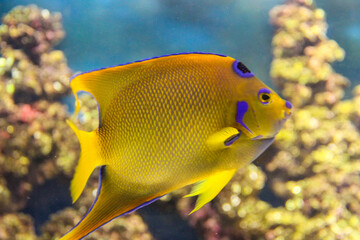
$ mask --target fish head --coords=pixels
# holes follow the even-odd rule
[[[237,70],[242,69],[241,73],[251,73],[246,76],[248,77],[240,76],[244,78],[237,83],[239,83],[235,89],[236,93],[236,116],[235,120],[236,122],[235,127],[253,140],[272,138],[279,132],[285,122],[292,114],[292,104],[289,102],[283,99],[274,91],[257,78],[241,63],[239,68],[239,62],[236,60],[233,66]]]

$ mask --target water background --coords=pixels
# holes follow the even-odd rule
[[[71,0],[10,0],[0,0],[0,16],[18,5],[36,4],[40,7],[62,13],[64,26],[67,36],[56,48],[64,51],[67,57],[69,65],[74,71],[86,71],[102,67],[110,66],[132,61],[171,53],[199,51],[225,54],[241,60],[263,81],[271,85],[269,74],[271,59],[271,42],[273,29],[269,22],[269,11],[273,6],[283,4],[283,0],[203,0],[199,1],[187,0],[178,1],[174,0],[93,0],[89,1]],[[317,6],[325,10],[329,27],[328,36],[338,42],[341,47],[346,50],[346,58],[343,62],[334,64],[335,70],[349,78],[353,86],[360,83],[359,69],[360,63],[360,15],[358,11],[360,4],[360,0],[317,0]]]

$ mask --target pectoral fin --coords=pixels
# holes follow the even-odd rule
[[[189,213],[191,214],[199,209],[207,203],[211,201],[224,187],[231,179],[235,173],[237,169],[233,169],[231,170],[223,171],[215,174],[208,178],[197,183],[196,184],[193,188],[190,194],[189,194],[184,197],[191,197],[199,195],[198,199],[197,199],[195,208]]]
[[[241,133],[236,128],[230,127],[226,127],[217,132],[213,134],[207,139],[206,144],[211,150],[218,150],[223,149],[228,147],[233,143],[240,137]]]

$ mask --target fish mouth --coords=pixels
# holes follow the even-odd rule
[[[284,116],[284,120],[287,120],[289,117],[290,119],[290,117],[292,114],[292,112],[288,113],[289,112],[285,111]]]
[[[292,114],[292,109],[285,109],[284,112],[284,120],[287,120]]]

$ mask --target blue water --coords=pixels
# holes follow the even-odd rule
[[[275,5],[284,2],[279,0],[258,0],[248,1],[244,0],[202,1],[185,0],[181,1],[161,0],[124,0],[120,1],[108,0],[77,1],[69,0],[35,0],[31,1],[21,0],[0,0],[0,14],[5,13],[16,5],[33,3],[45,8],[62,13],[64,25],[67,36],[58,48],[66,53],[70,67],[76,71],[84,71],[92,69],[160,55],[178,52],[201,51],[226,54],[242,60],[260,78],[270,84],[268,72],[270,68],[272,28],[269,23],[268,11]],[[359,82],[360,49],[359,36],[360,16],[357,12],[360,8],[360,0],[348,0],[344,2],[335,0],[318,0],[317,4],[327,12],[327,18],[329,25],[329,37],[335,39],[345,50],[347,54],[345,61],[335,64],[335,69],[355,82]]]
[[[285,2],[280,0],[258,0],[248,1],[244,0],[202,1],[184,0],[180,1],[170,0],[115,0],[94,0],[90,1],[70,0],[35,0],[31,1],[21,0],[0,0],[0,15],[4,14],[18,4],[26,5],[32,3],[52,11],[58,11],[62,13],[64,26],[67,36],[58,48],[64,51],[68,59],[69,66],[76,71],[84,71],[160,55],[179,52],[199,51],[221,53],[242,60],[262,80],[270,84],[269,72],[271,59],[271,41],[273,30],[269,23],[268,12],[273,6]],[[339,1],[335,0],[317,0],[318,6],[326,11],[329,25],[329,37],[335,39],[345,50],[347,54],[345,61],[335,64],[335,69],[355,83],[360,81],[358,67],[360,63],[360,46],[359,41],[360,15],[358,11],[360,7],[360,1],[356,0]]]

